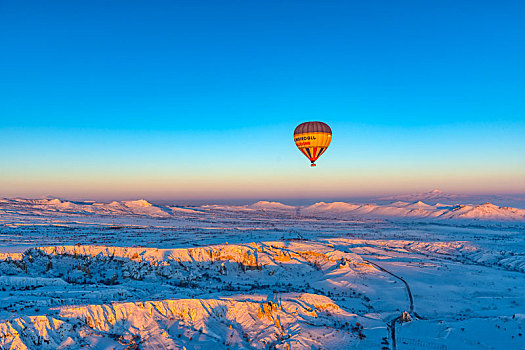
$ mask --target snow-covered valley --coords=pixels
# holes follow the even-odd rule
[[[2,199],[0,205],[0,349],[77,349],[83,347],[101,349],[349,349],[518,349],[525,347],[525,209],[489,204],[447,204],[399,201],[383,204],[324,202],[302,207],[263,201],[243,206],[212,205],[190,206],[155,205],[144,200],[103,203],[66,201],[57,199]]]

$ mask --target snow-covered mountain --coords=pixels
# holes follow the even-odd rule
[[[253,204],[246,206],[251,209],[266,210],[282,210],[287,211],[292,210],[296,210],[296,207],[283,204],[279,202],[260,201]]]
[[[448,202],[454,202],[461,199],[467,197],[462,195],[456,194],[446,193],[441,191],[435,188],[434,190],[426,192],[415,193],[407,194],[403,194],[379,198],[379,200],[384,200],[407,201],[411,202],[418,201],[426,201],[431,202],[435,201]]]
[[[361,218],[365,217],[372,218],[412,218],[447,219],[494,220],[492,221],[506,220],[525,221],[525,209],[521,209],[508,207],[501,207],[488,203],[477,205],[445,205],[441,204],[431,205],[425,203],[421,201],[411,203],[398,201],[394,203],[385,205],[371,204],[358,205],[339,202],[333,203],[328,203],[320,202],[300,210],[301,215],[337,217],[346,218]]]
[[[498,206],[490,203],[478,204],[444,204],[438,203],[431,205],[420,200],[414,201],[398,201],[388,204],[368,203],[364,204],[340,202],[325,203],[321,202],[305,207],[291,206],[278,202],[260,201],[253,204],[241,206],[209,205],[198,207],[188,207],[162,206],[153,204],[143,199],[132,201],[114,201],[109,203],[87,202],[74,202],[55,199],[5,199],[0,202],[0,217],[4,212],[33,213],[44,215],[51,213],[58,214],[104,215],[135,216],[143,216],[155,218],[164,218],[175,217],[188,213],[199,213],[216,210],[236,212],[242,211],[253,212],[279,212],[284,214],[305,216],[359,219],[363,218],[416,219],[430,219],[434,220],[447,219],[458,219],[503,221],[525,221],[525,209],[514,208],[505,206]],[[431,194],[439,194],[433,190]]]
[[[375,201],[382,203],[394,201],[407,201],[409,202],[422,201],[429,204],[443,203],[450,204],[468,204],[489,202],[501,206],[512,206],[525,209],[525,194],[512,194],[500,195],[494,194],[490,195],[474,194],[457,194],[444,192],[436,189],[427,192],[423,192],[382,197],[376,198]]]
[[[102,215],[144,215],[154,217],[165,217],[171,215],[171,209],[155,205],[143,199],[131,201],[113,201],[109,203],[91,202],[86,201],[82,202],[71,201],[56,199],[27,199],[15,198],[13,199],[4,199],[0,200],[0,209],[10,209],[23,212],[28,211],[39,211],[43,214],[50,212],[61,213],[93,214]]]

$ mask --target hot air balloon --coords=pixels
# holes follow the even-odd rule
[[[297,126],[294,132],[294,141],[299,149],[311,162],[312,167],[316,166],[315,162],[326,150],[331,142],[332,134],[330,127],[326,124],[318,121],[312,122],[305,122]]]

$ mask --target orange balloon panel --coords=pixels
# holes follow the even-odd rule
[[[299,149],[311,162],[311,166],[315,166],[315,162],[326,150],[331,142],[332,134],[330,127],[326,124],[322,122],[305,122],[296,127],[294,134],[294,141]]]

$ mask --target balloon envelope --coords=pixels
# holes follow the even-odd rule
[[[311,166],[315,166],[315,162],[326,150],[331,142],[332,132],[329,126],[323,122],[315,121],[313,122],[306,122],[297,126],[294,132],[294,141],[299,149],[311,162]]]

